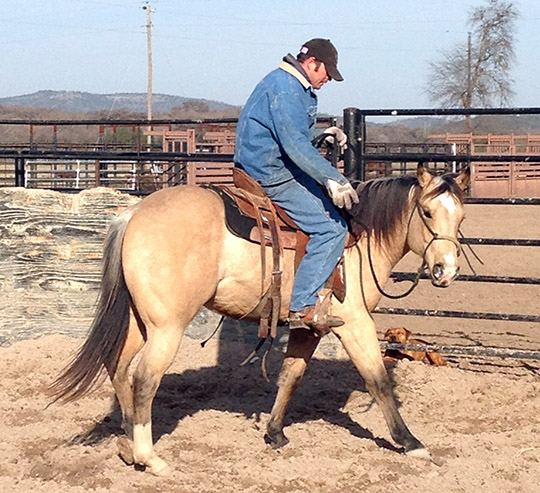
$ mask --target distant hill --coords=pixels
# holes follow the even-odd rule
[[[146,93],[130,93],[98,94],[76,91],[64,91],[42,90],[35,93],[11,97],[0,98],[0,117],[6,119],[83,119],[87,118],[112,119],[144,118],[146,114]],[[368,142],[428,142],[432,134],[451,133],[466,133],[465,117],[435,117],[399,117],[392,121],[378,124],[378,118],[368,118]],[[239,116],[241,107],[217,101],[162,94],[153,94],[153,118],[195,119],[210,118],[235,118]],[[476,116],[471,119],[473,133],[478,134],[490,133],[497,134],[540,134],[540,115],[503,115],[493,116]],[[0,135],[0,142],[17,140],[16,131],[12,129],[5,129]],[[22,128],[18,130],[22,139],[26,138],[27,132]],[[340,122],[342,115],[337,115]]]
[[[42,90],[31,94],[10,97],[0,98],[0,105],[36,108],[57,109],[70,112],[85,113],[114,110],[124,110],[141,113],[146,113],[146,93],[130,93],[98,94],[76,91],[64,91]],[[183,106],[187,103],[205,103],[210,111],[233,109],[235,106],[217,101],[162,94],[153,94],[152,101],[153,112],[170,112],[174,106]]]

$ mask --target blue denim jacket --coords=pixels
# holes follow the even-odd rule
[[[329,178],[344,184],[348,181],[312,146],[311,141],[315,134],[317,98],[309,83],[298,70],[284,61],[279,68],[269,73],[256,87],[246,103],[239,118],[236,137],[235,165],[242,168],[264,186],[276,185],[300,176],[305,173],[324,187]]]

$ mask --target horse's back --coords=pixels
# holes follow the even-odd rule
[[[143,243],[146,249],[156,247],[160,249],[169,248],[183,248],[193,244],[200,246],[211,239],[215,242],[222,239],[224,227],[224,210],[222,201],[217,194],[208,189],[192,186],[180,186],[159,191],[147,197],[139,203],[131,219],[126,232],[125,243],[137,248],[133,243]]]
[[[137,206],[136,215],[144,216],[158,217],[162,221],[166,219],[171,222],[175,222],[179,224],[186,224],[190,221],[204,220],[209,217],[219,215],[223,216],[223,203],[217,194],[210,189],[196,186],[180,186],[163,189],[151,194],[142,200]]]

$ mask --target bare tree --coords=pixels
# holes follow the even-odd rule
[[[441,52],[441,59],[429,64],[427,91],[430,99],[446,108],[457,107],[467,108],[476,107],[490,107],[496,105],[508,105],[514,93],[512,87],[513,81],[508,72],[515,60],[514,43],[515,22],[519,14],[513,3],[500,0],[487,0],[486,5],[474,8],[470,13],[469,20],[470,30],[467,43],[461,43],[450,49]]]

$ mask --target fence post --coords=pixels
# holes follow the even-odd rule
[[[100,160],[96,160],[95,163],[95,186],[97,187],[101,186],[101,164]]]
[[[359,116],[358,121],[359,128],[358,131],[359,135],[359,139],[357,145],[357,150],[359,165],[356,171],[356,178],[361,181],[365,181],[365,143],[367,135],[366,124],[366,116],[362,112]]]
[[[365,126],[365,115],[360,112],[357,108],[346,108],[344,111],[344,131],[347,136],[348,145],[344,157],[344,173],[346,177],[350,179],[365,180],[365,165],[364,161],[365,139],[366,135]]]
[[[25,185],[25,165],[24,158],[22,157],[18,157],[16,158],[15,159],[15,186],[18,187],[24,187]]]

